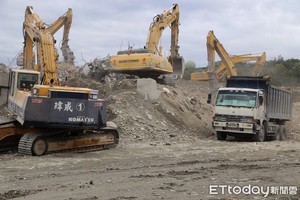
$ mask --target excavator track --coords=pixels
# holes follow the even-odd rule
[[[30,155],[32,154],[32,150],[31,150],[33,142],[35,141],[38,136],[38,134],[30,133],[25,134],[21,139],[20,139],[18,147],[18,151],[19,153],[24,154]]]
[[[20,140],[18,148],[18,152],[22,154],[37,156],[41,156],[45,154],[55,153],[76,152],[86,152],[95,151],[112,148],[118,144],[119,139],[119,135],[117,129],[105,129],[105,128],[98,131],[90,131],[86,133],[78,135],[69,135],[66,130],[61,130],[49,133],[44,132],[34,133],[29,133],[24,135]]]
[[[34,132],[38,131],[38,129],[27,127],[23,127],[19,125],[16,121],[16,120],[9,118],[5,119],[0,119],[0,152],[3,152],[11,150],[16,150],[18,146],[18,143],[21,137],[25,134],[30,132]]]

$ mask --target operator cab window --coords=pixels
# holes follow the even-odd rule
[[[32,87],[36,84],[38,84],[38,76],[39,75],[35,74],[19,73],[18,76],[18,80],[17,84],[18,82],[17,88],[20,90],[26,91],[30,91]]]

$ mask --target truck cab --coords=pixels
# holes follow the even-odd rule
[[[269,77],[245,77],[235,76],[227,79],[226,86],[227,87],[219,88],[214,103],[214,115],[212,125],[216,133],[218,140],[226,140],[227,136],[242,137],[252,138],[260,142],[267,140],[275,139],[278,140],[283,139],[285,130],[284,125],[285,122],[291,120],[292,112],[292,101],[291,92],[283,89],[274,87],[269,84]],[[211,103],[211,96],[209,96],[208,103]]]
[[[213,127],[217,134],[218,139],[227,138],[224,136],[230,135],[239,137],[245,136],[252,137],[256,134],[257,130],[262,129],[256,122],[263,118],[265,112],[264,107],[265,109],[263,98],[264,100],[264,92],[258,89],[238,88],[220,88],[216,97],[214,118],[213,119]]]

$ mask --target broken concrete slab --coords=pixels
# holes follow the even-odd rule
[[[151,100],[155,100],[159,97],[161,92],[158,90],[157,89],[157,84],[155,80],[150,78],[142,78],[137,80],[137,90],[138,94],[139,94],[144,96],[147,101],[147,99]]]

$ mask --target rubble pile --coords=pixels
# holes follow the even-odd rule
[[[93,79],[97,81],[101,81],[102,83],[105,79],[105,76],[109,74],[111,66],[110,68],[109,56],[106,56],[108,57],[102,59],[100,58],[96,58],[92,61],[86,64],[83,68],[83,73],[89,76]],[[88,69],[85,69],[86,68]],[[85,71],[86,70],[88,71]]]
[[[5,64],[1,63],[0,64],[0,74],[1,72],[8,73],[9,73],[9,69]]]
[[[10,115],[6,109],[5,110],[5,106],[0,106],[0,121],[5,118],[10,117]],[[0,64],[0,73],[9,73],[9,69],[5,64],[1,63]],[[0,91],[1,92],[1,88]],[[0,94],[1,97],[1,93]]]
[[[206,103],[208,89],[208,84],[203,82],[195,82],[180,80],[177,82],[175,87],[157,84],[157,88],[161,93],[158,99],[154,100],[150,100],[143,95],[138,94],[137,89],[137,78],[126,79],[124,75],[121,76],[107,75],[102,79],[97,81],[89,75],[82,74],[78,68],[72,71],[72,67],[65,65],[61,65],[60,70],[64,72],[68,77],[68,86],[81,87],[86,87],[98,90],[101,98],[106,99],[108,104],[108,120],[113,121],[118,126],[121,131],[120,138],[125,143],[135,141],[149,141],[153,144],[161,143],[166,144],[183,141],[212,136],[213,134],[211,127],[212,107]]]
[[[0,120],[2,118],[6,118],[11,116],[11,113],[9,113],[5,106],[5,105],[1,106],[0,107]]]
[[[130,141],[135,140],[148,141],[152,141],[152,144],[162,143],[167,144],[183,141],[190,140],[192,141],[198,138],[211,137],[213,134],[209,121],[211,121],[212,110],[206,106],[204,106],[206,99],[201,97],[202,93],[189,93],[188,89],[181,87],[186,83],[180,84],[177,88],[171,86],[159,85],[158,89],[162,92],[160,96],[157,100],[151,101],[147,99],[143,96],[138,94],[135,87],[127,90],[123,88],[117,91],[115,91],[117,95],[111,95],[109,99],[109,119],[115,122],[119,126],[122,131],[121,140]]]

